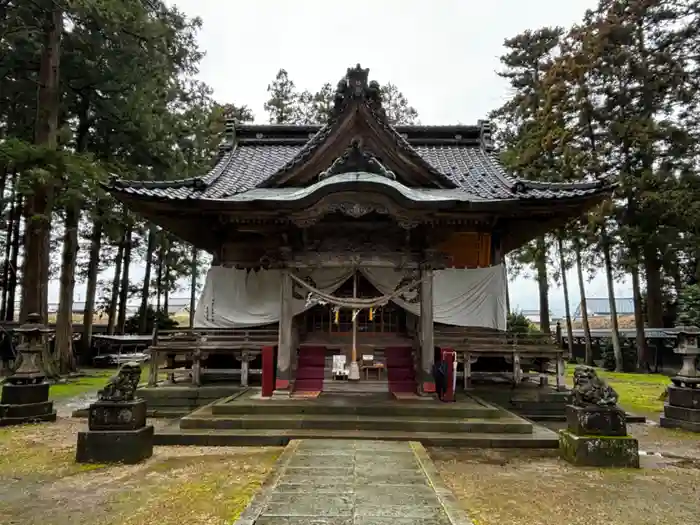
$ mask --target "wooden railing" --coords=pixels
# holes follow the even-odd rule
[[[161,331],[154,334],[154,343],[149,349],[152,365],[148,382],[149,386],[156,386],[158,373],[166,373],[169,383],[176,383],[177,376],[184,376],[190,380],[192,384],[199,386],[202,382],[202,377],[207,375],[240,376],[241,386],[247,386],[249,373],[259,375],[263,372],[259,369],[249,370],[249,363],[257,357],[264,346],[276,346],[278,342],[278,330],[267,328],[249,328],[245,329],[180,329]],[[231,355],[242,364],[240,368],[221,369],[202,366],[208,357],[217,354]],[[161,357],[165,357],[165,363],[160,365]]]
[[[515,386],[521,382],[525,374],[535,375],[543,386],[548,383],[549,365],[554,360],[557,389],[564,388],[564,351],[556,343],[551,335],[545,334],[502,332],[490,330],[468,330],[461,334],[454,330],[440,332],[435,335],[436,346],[453,348],[458,353],[458,361],[464,365],[462,375],[465,389],[470,388],[473,375],[472,366],[480,357],[503,357],[512,367],[512,371],[498,374],[508,376]]]
[[[541,385],[547,385],[549,373],[548,366],[552,361],[556,364],[554,372],[558,389],[564,387],[564,352],[551,335],[531,333],[526,334],[502,331],[495,329],[446,326],[435,326],[434,337],[434,346],[442,348],[451,348],[456,351],[458,363],[462,365],[457,377],[462,377],[465,389],[470,388],[474,375],[496,375],[509,377],[513,384],[518,384],[526,374],[538,377]],[[503,357],[511,366],[511,372],[506,371],[494,373],[485,372],[472,374],[472,365],[481,357]],[[420,337],[418,331],[410,331],[416,348],[420,348]],[[417,372],[420,372],[420,352],[417,352]]]

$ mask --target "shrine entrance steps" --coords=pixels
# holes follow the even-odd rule
[[[234,446],[282,446],[294,439],[347,439],[401,441],[418,441],[427,446],[450,446],[480,448],[557,448],[559,439],[555,433],[499,408],[472,397],[462,396],[456,403],[442,403],[435,399],[407,400],[396,400],[388,393],[367,393],[360,395],[333,394],[325,392],[315,399],[261,399],[258,390],[252,389],[241,395],[230,397],[199,409],[158,433],[154,442],[161,445]]]

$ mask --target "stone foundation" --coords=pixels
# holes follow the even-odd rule
[[[89,412],[89,430],[78,434],[76,461],[80,463],[118,463],[133,464],[138,463],[152,456],[153,452],[154,430],[153,426],[146,426],[146,401],[139,399],[121,401],[100,400],[90,405]]]
[[[561,430],[560,435],[560,451],[562,458],[577,466],[611,467],[628,468],[639,468],[639,453],[637,440],[628,436],[584,436],[576,435],[567,430]]]
[[[100,464],[113,463],[136,464],[152,456],[153,452],[153,445],[154,427],[149,425],[137,430],[112,431],[112,430],[80,432],[78,436],[76,461],[80,463],[96,463]]]

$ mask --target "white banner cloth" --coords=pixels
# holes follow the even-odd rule
[[[233,328],[258,326],[278,322],[280,317],[282,270],[268,270],[250,271],[220,266],[212,266],[207,275],[204,287],[196,308],[194,321],[195,327],[210,328]],[[352,275],[352,270],[343,268],[315,269],[311,274],[317,288],[327,293],[332,293]],[[293,315],[301,313],[307,309],[305,292],[302,299],[293,298]]]
[[[502,264],[490,267],[474,269],[455,269],[435,270],[433,278],[433,321],[454,326],[495,328],[501,330],[506,330],[507,313],[505,300],[506,294],[506,281],[505,268]],[[361,270],[364,276],[383,294],[392,292],[403,277],[402,273],[390,268],[365,268]],[[418,316],[420,315],[420,306],[418,302],[409,302],[395,297],[394,302],[406,310]]]
[[[195,314],[195,326],[206,328],[232,328],[258,326],[278,322],[280,315],[281,270],[248,271],[214,265],[209,271]],[[450,269],[434,271],[433,283],[434,307],[434,321],[449,325],[506,329],[506,278],[504,265],[475,269]],[[382,295],[394,292],[405,275],[404,271],[387,268],[364,268],[360,271]],[[311,271],[310,275],[318,289],[326,293],[332,293],[353,274],[351,269],[328,268]],[[409,291],[401,297],[394,298],[394,302],[406,310],[418,316],[420,312],[419,302],[413,302],[410,296],[416,292]],[[302,298],[293,298],[293,315],[301,313],[311,306],[306,304],[306,291]]]

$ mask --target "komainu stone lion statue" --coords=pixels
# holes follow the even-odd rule
[[[129,362],[122,365],[116,375],[109,379],[104,388],[98,391],[98,400],[103,401],[118,402],[133,401],[135,398],[135,393],[140,380],[141,372],[141,365],[135,362]]]
[[[618,401],[618,394],[598,376],[596,370],[592,367],[584,365],[580,365],[575,368],[573,376],[574,380],[574,384],[572,392],[572,401],[574,406],[583,407],[591,406],[608,407],[616,406]]]

